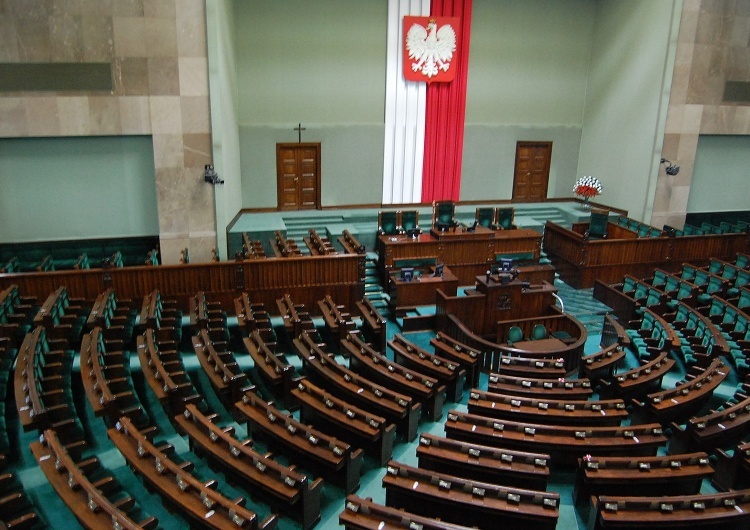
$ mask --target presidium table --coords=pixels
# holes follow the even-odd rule
[[[534,230],[521,228],[517,229],[495,231],[479,226],[472,230],[460,227],[443,231],[432,230],[414,237],[381,235],[377,241],[381,279],[384,285],[388,285],[392,270],[408,267],[423,268],[442,263],[447,266],[457,278],[459,285],[474,285],[476,276],[484,274],[495,266],[500,258],[510,258],[521,261],[531,261],[535,262],[539,259],[542,235]],[[529,277],[528,281],[535,283],[554,277],[554,268],[542,265],[533,267],[525,267],[527,274],[538,274],[539,277]]]

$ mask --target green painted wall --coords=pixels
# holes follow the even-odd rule
[[[598,3],[592,47],[592,56],[588,79],[578,171],[577,176],[590,175],[598,177],[602,182],[604,190],[599,200],[626,209],[632,218],[644,220],[652,202],[661,148],[661,141],[670,84],[664,81],[671,76],[674,47],[670,45],[677,38],[673,22],[674,0],[607,0]]]
[[[596,3],[592,0],[559,1],[555,0],[473,0],[473,10],[461,192],[461,200],[511,199],[512,193],[516,142],[521,141],[553,141],[548,197],[568,197],[577,166],[591,41]]]
[[[322,206],[346,205],[356,203],[380,202],[382,184],[385,60],[387,4],[386,0],[334,0],[323,2],[311,2],[303,0],[242,0],[234,4],[236,34],[235,47],[237,69],[239,140],[241,151],[242,207],[276,207],[276,177],[275,144],[279,142],[296,142],[299,136],[293,129],[300,121],[307,129],[302,136],[303,141],[321,142]]]
[[[322,201],[324,206],[377,203],[381,202],[387,0],[332,0],[324,2],[245,0],[234,3],[235,47],[243,208],[276,207],[275,143],[297,141],[295,127],[300,121],[306,128],[302,141],[322,142]],[[576,0],[562,3],[556,0],[475,0],[474,7],[461,199],[511,198],[515,142],[522,140],[553,140],[553,155],[549,196],[567,196],[576,169],[596,0]]]
[[[0,242],[21,242],[152,235],[159,235],[153,152],[151,136],[119,136],[115,137],[85,137],[0,139],[0,161]]]
[[[750,165],[750,136],[712,135],[701,135],[698,140],[698,144],[691,182],[687,208],[688,213],[735,211],[746,211],[748,207],[747,195],[748,169]],[[680,175],[670,178],[679,179]]]

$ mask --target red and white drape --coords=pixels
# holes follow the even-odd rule
[[[434,200],[459,199],[461,174],[472,0],[389,0],[386,90],[383,204],[430,202]],[[458,68],[455,79],[449,83],[430,83],[429,88],[424,82],[406,82],[403,77],[403,15],[440,16],[460,17],[461,23],[458,47]]]

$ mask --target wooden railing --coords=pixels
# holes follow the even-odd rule
[[[360,268],[364,269],[364,255],[341,254],[315,257],[308,256],[234,262],[214,262],[177,265],[141,266],[119,268],[0,274],[0,290],[15,284],[24,294],[43,300],[63,284],[71,295],[91,301],[111,286],[119,298],[128,299],[140,298],[157,288],[165,296],[177,300],[184,311],[188,309],[188,298],[201,290],[212,293],[212,299],[221,302],[224,307],[232,307],[234,297],[243,291],[250,291],[255,302],[263,303],[268,307],[274,306],[279,292],[286,292],[308,307],[315,307],[316,301],[329,294],[339,303],[349,307],[362,298],[364,289]]]

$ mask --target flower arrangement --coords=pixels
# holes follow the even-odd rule
[[[602,186],[600,181],[596,177],[590,176],[583,176],[576,181],[573,190],[574,194],[587,200],[598,195],[602,192]]]

